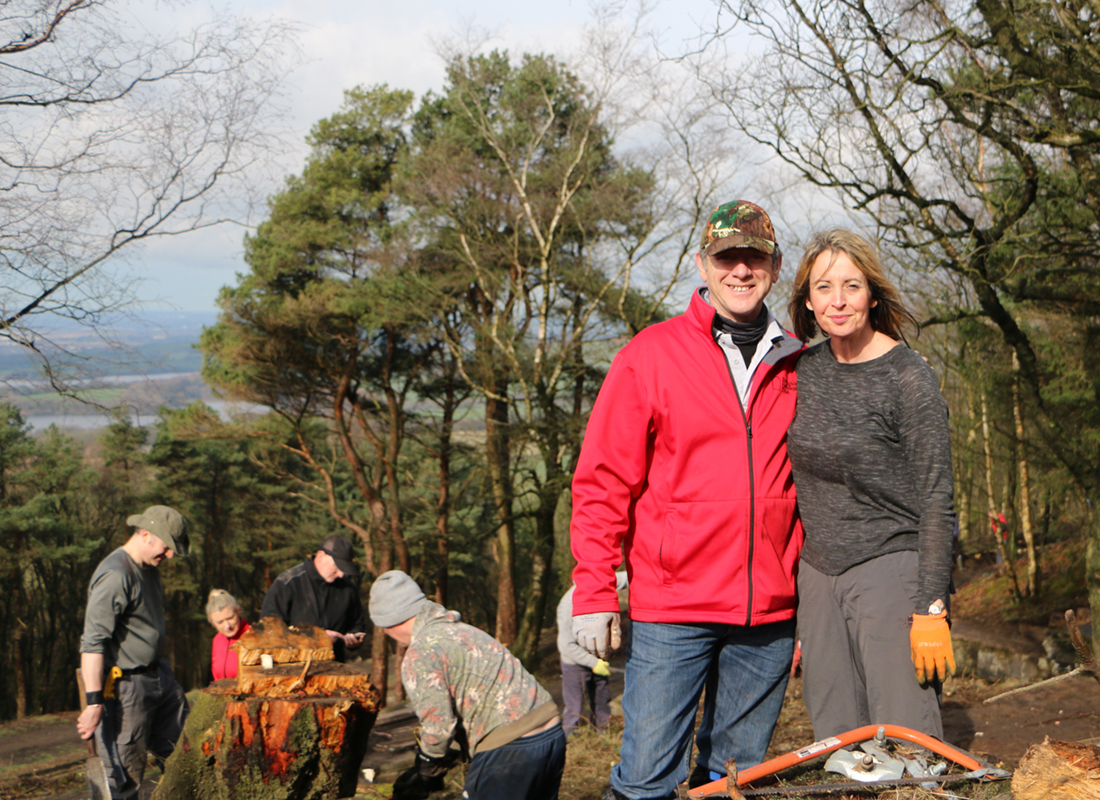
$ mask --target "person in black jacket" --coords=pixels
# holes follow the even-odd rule
[[[356,650],[363,644],[365,633],[365,617],[358,586],[352,579],[358,577],[358,569],[354,562],[351,544],[342,536],[334,535],[327,538],[313,557],[283,572],[272,584],[266,595],[262,605],[261,617],[275,616],[280,618],[288,625],[315,625],[324,629],[332,642],[337,661],[346,661],[348,650]]]

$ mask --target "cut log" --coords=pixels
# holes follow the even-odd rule
[[[1031,746],[1025,754],[1013,776],[1012,791],[1015,800],[1100,800],[1100,748],[1090,745],[1052,740],[1048,736],[1043,743]]]
[[[316,626],[298,627],[289,627],[278,617],[267,617],[254,624],[241,637],[236,646],[240,666],[260,665],[263,654],[271,655],[274,664],[281,664],[329,661],[334,660],[334,651],[330,640],[324,630]]]
[[[334,800],[355,795],[358,774],[378,708],[379,692],[371,685],[368,672],[357,665],[333,662],[331,646],[316,664],[310,656],[323,649],[313,647],[318,632],[328,642],[323,630],[295,631],[270,617],[248,650],[258,664],[264,651],[254,645],[260,641],[278,651],[282,662],[269,669],[242,663],[237,678],[218,681],[203,691],[192,709],[179,742],[165,765],[164,775],[153,796],[157,800]],[[290,656],[305,654],[304,664],[289,661]]]
[[[355,665],[346,665],[331,660],[309,665],[309,670],[304,670],[305,664],[279,664],[271,669],[249,666],[240,668],[236,681],[236,691],[242,694],[277,696],[290,694],[308,696],[358,696],[365,686],[370,686],[369,674]],[[345,665],[352,669],[344,669]]]

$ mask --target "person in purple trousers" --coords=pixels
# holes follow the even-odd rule
[[[610,716],[609,664],[581,647],[572,632],[572,625],[574,584],[561,598],[556,613],[558,628],[557,644],[560,656],[562,679],[562,696],[564,707],[563,730],[567,738],[578,725],[583,715],[584,701],[586,696],[592,713],[590,721],[600,730],[606,729]],[[620,594],[628,588],[627,572],[616,572],[616,588]]]

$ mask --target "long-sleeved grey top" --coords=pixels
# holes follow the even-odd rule
[[[572,586],[562,597],[557,607],[556,616],[558,629],[557,644],[562,663],[584,666],[590,669],[595,667],[598,659],[579,645],[572,633],[573,605],[573,595],[576,587]],[[616,572],[616,588],[618,592],[624,591],[628,585],[628,580],[626,571]]]
[[[824,574],[839,575],[851,567],[892,552],[916,550],[919,554],[917,613],[926,614],[934,599],[947,600],[951,577],[954,522],[952,469],[948,425],[948,409],[932,370],[918,354],[901,344],[869,362],[838,363],[826,341],[803,352],[797,366],[797,412],[788,434],[788,447],[805,535],[801,558]]]
[[[106,557],[96,568],[90,581],[84,629],[80,642],[80,653],[103,653],[107,665],[128,669],[149,666],[159,658],[159,649],[166,632],[163,592],[156,567],[142,568],[120,547]]]

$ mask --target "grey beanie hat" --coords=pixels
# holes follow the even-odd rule
[[[401,570],[391,570],[380,575],[373,583],[370,590],[369,611],[372,623],[377,627],[385,628],[394,627],[417,615],[424,606],[429,602],[420,588],[412,578]]]

